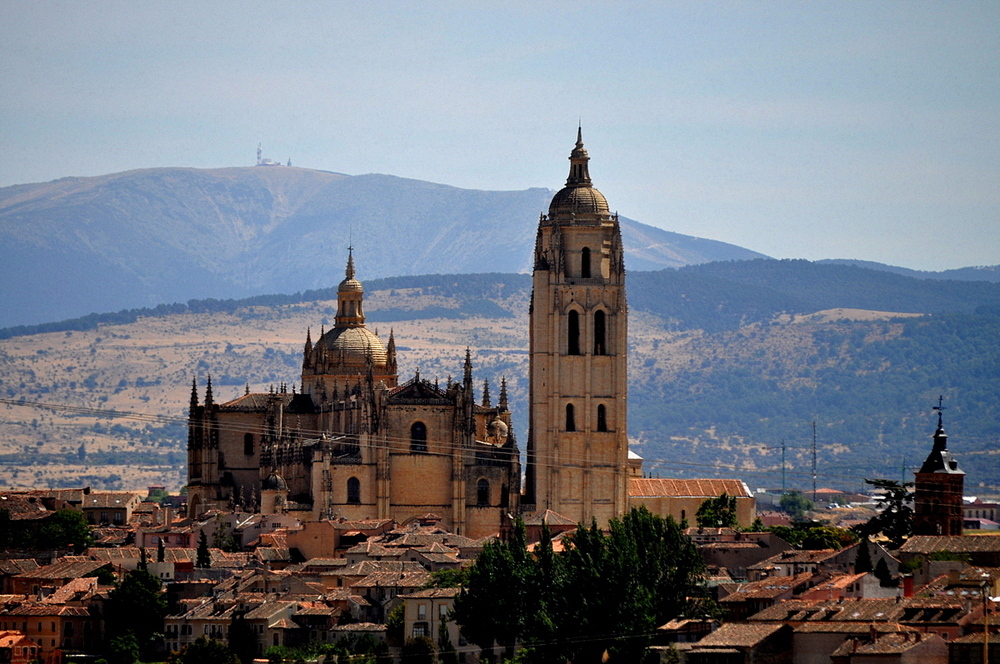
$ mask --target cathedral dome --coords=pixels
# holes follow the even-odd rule
[[[585,214],[609,214],[608,204],[602,193],[593,187],[588,168],[589,155],[582,142],[582,131],[578,128],[578,135],[576,144],[570,155],[571,168],[564,188],[557,192],[550,203],[549,216],[553,216],[560,213]]]
[[[550,203],[549,214],[551,216],[561,212],[567,212],[579,214],[608,214],[610,210],[606,199],[600,191],[591,186],[569,186],[557,192]]]
[[[364,366],[370,351],[375,366],[385,367],[388,359],[387,349],[378,336],[366,328],[361,326],[330,329],[317,343],[314,352],[323,350],[332,355],[331,360],[338,363],[342,353],[344,365]]]
[[[338,285],[338,293],[357,292],[363,292],[363,288],[361,282],[353,277],[346,278]]]
[[[286,491],[288,490],[286,482],[280,475],[273,471],[268,477],[263,480],[262,485],[262,491]]]

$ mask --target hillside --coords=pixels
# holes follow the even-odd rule
[[[794,261],[751,261],[630,274],[630,436],[650,472],[665,476],[736,475],[755,485],[780,485],[780,441],[788,443],[789,485],[807,486],[812,422],[817,421],[821,484],[858,489],[861,477],[900,477],[901,465],[916,466],[927,452],[934,423],[930,408],[943,394],[950,442],[976,492],[1000,494],[1000,402],[1000,285],[984,283],[971,290],[859,268]],[[296,384],[305,329],[331,324],[335,306],[331,290],[243,302],[208,301],[129,317],[133,321],[0,340],[0,396],[9,401],[1,406],[0,483],[17,485],[90,483],[99,486],[140,486],[155,481],[178,487],[183,480],[184,415],[193,373],[202,385],[210,372],[220,400],[281,383]],[[401,376],[421,375],[442,380],[459,374],[465,345],[472,347],[476,381],[509,379],[517,438],[526,442],[527,314],[530,280],[525,274],[407,276],[365,281],[369,324],[385,335],[392,326],[399,344]],[[11,404],[19,400],[60,405],[56,411]],[[112,417],[87,408],[142,413],[142,417]]]
[[[539,188],[522,191],[476,191],[383,175],[352,176],[292,167],[247,167],[218,169],[158,168],[87,178],[66,178],[47,183],[0,188],[0,275],[4,282],[0,327],[55,321],[90,313],[204,298],[229,298],[330,287],[340,281],[348,243],[354,242],[359,267],[370,278],[429,273],[526,272],[530,267],[538,215],[546,211],[553,192]],[[668,232],[622,217],[623,239],[631,270],[657,269],[710,261],[756,258],[761,254],[723,243]]]

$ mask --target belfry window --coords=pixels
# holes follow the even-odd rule
[[[361,503],[361,492],[359,479],[355,477],[350,477],[347,481],[347,503],[356,505]]]
[[[591,278],[591,253],[589,247],[584,247],[581,252],[581,278]]]
[[[594,355],[606,355],[606,317],[604,312],[599,310],[594,313]]]
[[[417,421],[411,426],[410,439],[411,452],[420,453],[427,453],[427,428],[424,423]]]
[[[565,412],[565,431],[576,431],[575,418],[575,413],[573,404],[567,404]]]
[[[567,353],[570,355],[580,355],[580,334],[579,313],[576,311],[570,311],[568,317],[568,349]]]
[[[243,439],[244,451],[244,455],[248,456],[252,456],[254,453],[254,437],[252,433],[245,433]]]
[[[597,408],[597,431],[602,432],[608,431],[607,422],[606,409],[605,405],[601,404]]]
[[[490,505],[490,486],[488,480],[482,478],[477,481],[477,506],[484,507]]]

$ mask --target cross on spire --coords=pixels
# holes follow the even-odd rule
[[[943,412],[947,407],[943,407],[943,395],[939,395],[938,405],[933,407],[932,410],[938,411],[939,418],[939,422],[938,426],[943,428]]]

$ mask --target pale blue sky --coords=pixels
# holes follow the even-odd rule
[[[27,2],[3,0],[0,14],[0,186],[158,166],[212,167],[253,164],[258,141],[268,157],[306,167],[356,174],[379,172],[478,189],[558,188],[565,179],[577,121],[581,117],[595,182],[621,214],[677,232],[731,242],[778,257],[861,258],[921,269],[1000,263],[1000,2],[547,3],[317,2]]]

